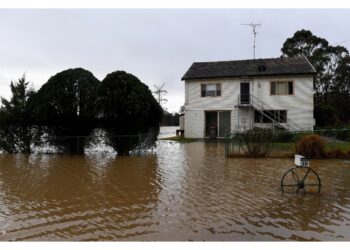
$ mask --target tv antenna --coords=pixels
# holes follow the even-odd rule
[[[254,37],[253,40],[253,59],[255,59],[255,54],[256,40],[257,30],[256,32],[257,27],[261,26],[261,24],[259,23],[251,23],[247,24],[240,24],[243,25],[250,26],[252,28],[253,36]]]
[[[153,85],[154,86],[156,90],[152,92],[156,95],[157,100],[160,105],[163,105],[161,104],[167,102],[167,99],[163,98],[163,97],[166,93],[167,95],[167,91],[163,89],[165,85],[165,84],[164,82],[161,86]]]

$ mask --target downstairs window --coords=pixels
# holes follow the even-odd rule
[[[286,123],[287,121],[287,111],[285,110],[266,110],[262,111],[263,113],[262,115],[260,111],[255,110],[255,123],[272,123],[272,119],[275,121],[279,123]],[[269,119],[270,117],[271,119]]]

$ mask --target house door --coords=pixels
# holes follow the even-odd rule
[[[231,122],[230,111],[220,111],[219,114],[219,137],[224,137],[231,132]]]
[[[205,137],[217,137],[218,127],[218,112],[216,111],[206,111],[205,114]]]
[[[248,82],[241,82],[240,87],[240,104],[250,104],[250,83]]]
[[[225,137],[231,130],[231,112],[229,111],[206,111],[205,114],[205,137],[215,138],[218,137]]]

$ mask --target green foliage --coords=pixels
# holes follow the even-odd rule
[[[120,135],[135,135],[153,132],[153,136],[146,141],[151,145],[156,139],[159,129],[159,124],[163,114],[163,110],[153,96],[149,88],[136,77],[123,71],[117,71],[107,75],[97,90],[100,126],[107,132],[109,139],[109,144],[121,155],[128,155],[130,151],[136,147],[140,142],[139,137],[120,137]]]
[[[335,125],[340,122],[339,121],[338,110],[333,107],[333,106],[325,104],[321,104],[323,105],[316,106],[314,110],[314,116],[316,120],[316,124],[321,127],[323,127],[331,125]]]
[[[163,119],[162,120],[161,125],[164,126],[179,126],[179,120],[180,114],[178,113],[170,113],[166,111],[164,111]]]
[[[0,149],[9,152],[20,152],[31,153],[36,146],[53,146],[61,152],[76,154],[82,154],[87,143],[93,141],[96,136],[92,136],[94,129],[104,129],[107,135],[107,142],[114,147],[120,155],[128,155],[130,151],[134,149],[139,151],[155,144],[159,130],[159,124],[162,118],[163,111],[147,86],[134,76],[123,71],[118,71],[107,75],[102,84],[94,77],[92,73],[81,68],[64,70],[50,78],[40,89],[37,93],[29,89],[24,77],[19,79],[18,83],[11,83],[12,100],[1,99],[0,116]]]
[[[342,150],[338,148],[331,150],[326,153],[326,157],[329,159],[349,159],[350,157],[350,151],[346,152],[345,152]]]
[[[281,50],[284,55],[289,57],[296,56],[305,56],[309,58],[313,62],[316,60],[317,56],[321,54],[324,48],[328,46],[328,41],[323,38],[318,37],[313,35],[311,31],[302,29],[294,33],[293,37],[289,38],[285,41]]]
[[[350,110],[348,103],[350,99],[350,59],[348,50],[342,46],[331,46],[326,39],[314,35],[311,31],[305,30],[299,30],[291,37],[285,41],[281,50],[284,57],[306,56],[317,72],[314,82],[315,96],[315,103],[319,110],[315,110],[316,121],[317,126],[323,126],[333,122],[333,125],[339,121],[346,122],[350,120],[349,116],[347,114]],[[326,108],[322,105],[330,105],[334,108],[340,111],[338,115],[338,119],[329,118],[330,121],[325,121],[323,112]]]
[[[64,152],[73,153],[83,153],[84,146],[86,142],[86,138],[96,126],[96,117],[97,113],[96,102],[96,90],[100,82],[94,77],[92,73],[81,68],[69,69],[61,72],[52,77],[42,86],[33,99],[34,107],[35,123],[42,128],[42,133],[50,144],[55,146]]]
[[[325,129],[317,131],[314,131],[321,136],[328,137],[332,139],[336,139],[340,141],[350,141],[350,129],[346,129],[340,128],[342,129],[337,129],[331,128],[333,129]]]
[[[35,130],[32,124],[32,111],[30,103],[34,93],[34,90],[28,88],[29,82],[27,82],[24,75],[16,82],[11,82],[10,86],[12,94],[11,98],[9,101],[1,97],[0,118],[0,149],[10,153],[20,152],[25,153],[32,153],[32,144],[35,139]]]
[[[347,95],[350,93],[350,56],[346,56],[339,62],[339,66],[337,68],[335,72],[335,77],[337,84],[337,85],[332,88],[333,91],[340,94]]]
[[[295,137],[296,137],[295,133],[284,130],[280,130],[282,131],[275,131],[274,136],[275,136],[274,140],[276,141],[274,142],[289,142],[294,141]]]
[[[243,147],[242,147],[244,151],[246,156],[251,157],[265,157],[269,155],[273,149],[274,147],[275,141],[274,135],[271,129],[267,129],[259,128],[256,127],[252,129],[242,133],[239,133],[239,138],[240,138],[243,145]]]
[[[297,142],[295,146],[296,153],[299,154],[306,156],[306,157],[315,159],[316,158],[323,158],[326,156],[326,152],[325,147],[326,149],[326,144],[325,140],[318,135],[312,134],[313,135],[308,135],[304,136],[298,141]]]

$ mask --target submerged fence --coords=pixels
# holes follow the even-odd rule
[[[7,137],[6,140],[4,138],[0,138],[0,152],[17,153],[58,153],[81,154],[85,152],[104,151],[108,151],[110,152],[115,151],[116,153],[125,155],[127,154],[140,155],[153,150],[157,136],[157,134],[152,132],[148,133],[133,135],[119,135],[111,136],[99,131],[89,136],[53,136],[43,135],[36,137],[29,136],[20,138],[17,136]]]
[[[350,129],[327,129],[308,131],[273,131],[266,129],[264,130],[256,131],[250,130],[242,132],[230,133],[225,138],[225,157],[246,156],[248,151],[254,151],[257,155],[267,153],[263,150],[269,150],[268,154],[271,156],[288,156],[295,153],[295,144],[304,136],[313,134],[318,135],[324,139],[326,143],[326,147],[329,152],[333,150],[350,152]]]

